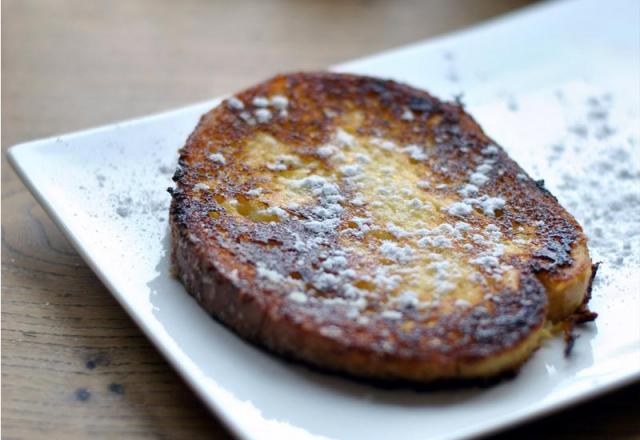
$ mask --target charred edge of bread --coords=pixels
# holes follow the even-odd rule
[[[581,323],[593,321],[598,317],[598,313],[594,312],[589,309],[588,305],[591,299],[592,294],[593,284],[599,268],[602,262],[597,262],[592,265],[592,269],[589,281],[587,290],[580,308],[578,308],[574,314],[576,316],[575,321],[577,323]]]
[[[451,361],[451,353],[447,353],[447,358],[435,356],[431,353],[417,353],[415,358],[397,358],[394,353],[381,353],[373,350],[367,345],[360,347],[346,347],[335,341],[312,333],[305,334],[301,326],[296,326],[290,316],[282,315],[267,308],[255,294],[241,290],[227,275],[228,271],[219,268],[199,245],[188,238],[184,226],[172,221],[171,228],[173,241],[172,260],[177,277],[183,282],[187,290],[213,317],[242,338],[257,347],[279,355],[292,362],[302,364],[312,369],[358,380],[362,382],[383,388],[409,388],[427,390],[476,386],[485,387],[513,377],[537,348],[544,337],[546,298],[539,282],[533,276],[526,279],[523,291],[539,299],[524,306],[520,302],[514,310],[506,310],[491,318],[509,321],[502,331],[518,334],[517,339],[508,342],[503,339],[491,341],[490,347],[491,353],[490,359],[481,347],[470,346],[460,350],[460,355]],[[432,362],[445,361],[442,366],[425,365],[425,361]],[[509,361],[503,364],[498,360],[503,353],[509,357]],[[387,368],[389,362],[399,362],[394,371]],[[471,325],[470,321],[463,321],[463,326]],[[482,363],[489,363],[488,368],[483,367]],[[352,361],[354,354],[359,356]]]

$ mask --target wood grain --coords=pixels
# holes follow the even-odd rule
[[[529,3],[525,0],[478,1],[470,0],[442,1],[268,1],[215,2],[192,0],[180,2],[134,1],[88,2],[84,0],[67,1],[5,0],[2,4],[2,149],[19,142],[168,109],[239,89],[279,71],[318,68],[462,27]],[[18,180],[2,156],[2,437],[7,439],[156,438],[230,438],[218,420],[205,409],[121,309]],[[588,438],[639,439],[640,424],[635,413],[640,387],[636,385],[587,404],[506,433],[496,438]]]

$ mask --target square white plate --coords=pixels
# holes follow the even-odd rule
[[[586,228],[594,259],[604,261],[594,291],[592,308],[601,314],[596,323],[583,327],[572,355],[565,359],[561,340],[548,341],[529,361],[516,379],[487,389],[432,392],[383,390],[286,363],[245,343],[209,317],[169,274],[167,223],[168,193],[177,152],[198,120],[217,100],[141,119],[15,146],[8,155],[22,179],[115,297],[211,409],[241,438],[276,438],[459,439],[491,432],[623,385],[640,377],[640,300],[637,287],[640,258],[640,79],[640,3],[634,0],[602,2],[591,0],[544,4],[460,33],[338,66],[337,70],[391,77],[424,88],[445,99],[463,91],[467,108],[533,177],[547,179],[547,186]]]

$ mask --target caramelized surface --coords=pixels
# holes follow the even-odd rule
[[[514,358],[501,359],[501,368],[521,362],[539,342],[548,306],[546,292],[565,282],[558,296],[566,303],[553,319],[562,319],[581,305],[587,286],[579,284],[592,272],[583,234],[574,219],[497,147],[457,104],[443,103],[420,91],[388,81],[345,75],[322,73],[281,76],[233,97],[205,116],[182,151],[172,209],[174,247],[183,239],[209,271],[233,285],[238,294],[259,302],[270,319],[284,319],[296,328],[353,349],[452,364],[485,359],[513,350]],[[562,298],[563,292],[570,290],[575,298]],[[301,357],[313,361],[313,353]]]

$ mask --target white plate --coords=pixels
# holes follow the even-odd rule
[[[167,227],[168,185],[178,149],[203,113],[217,100],[137,120],[16,146],[8,154],[22,179],[111,292],[203,400],[241,438],[404,438],[459,439],[494,431],[628,383],[640,377],[640,301],[637,288],[640,257],[639,132],[640,2],[619,0],[603,3],[592,0],[546,4],[454,35],[338,66],[337,70],[367,73],[406,81],[446,98],[462,91],[470,113],[535,177],[541,178],[586,227],[593,255],[604,263],[594,290],[593,308],[601,314],[596,323],[582,327],[573,355],[565,359],[561,340],[548,341],[530,360],[516,379],[488,389],[433,392],[382,390],[287,363],[248,345],[206,315],[169,274]],[[593,109],[587,98],[598,97],[604,109]]]

